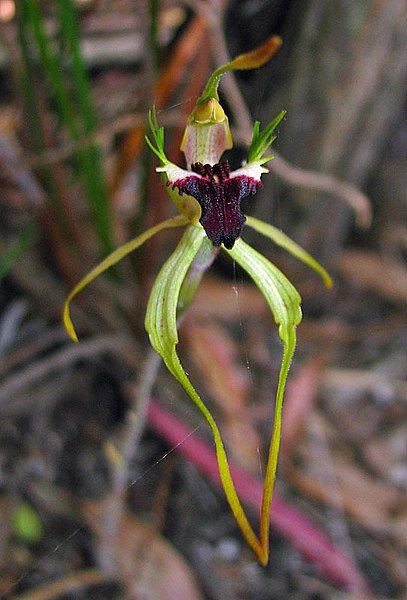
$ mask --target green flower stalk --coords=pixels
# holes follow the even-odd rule
[[[74,341],[78,340],[70,315],[70,303],[81,290],[99,275],[161,230],[184,226],[185,231],[176,249],[161,269],[155,281],[148,303],[145,324],[152,346],[204,416],[211,429],[214,438],[221,482],[232,512],[245,539],[262,566],[268,563],[270,512],[280,441],[283,399],[288,372],[296,344],[296,328],[301,320],[301,298],[296,289],[276,266],[241,239],[242,228],[245,224],[267,237],[316,271],[328,288],[332,285],[331,277],[309,254],[277,228],[252,217],[245,217],[241,209],[241,200],[262,186],[261,176],[269,171],[264,165],[273,158],[266,154],[275,138],[274,131],[285,115],[284,110],[263,130],[257,120],[254,124],[252,139],[246,163],[233,172],[226,160],[220,161],[224,151],[232,147],[232,138],[227,117],[220,103],[217,90],[221,75],[227,71],[258,68],[268,61],[281,45],[281,39],[274,35],[255,51],[240,55],[213,73],[188,120],[181,147],[186,158],[186,169],[171,163],[165,154],[164,141],[164,128],[159,126],[154,108],[148,116],[153,140],[146,137],[147,144],[161,162],[156,170],[161,173],[169,195],[180,214],[158,224],[119,248],[97,266],[72,290],[65,303],[63,317],[66,329]],[[219,251],[225,252],[247,272],[262,293],[274,317],[283,347],[281,364],[276,395],[274,422],[265,475],[259,535],[253,530],[235,489],[221,435],[213,416],[196,391],[180,363],[176,350],[178,342],[177,319],[191,301],[201,276]]]

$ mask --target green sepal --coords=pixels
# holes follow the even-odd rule
[[[326,270],[307,252],[280,230],[271,225],[248,215],[246,218],[246,224],[258,232],[269,238],[276,244],[286,250],[298,259],[307,265],[321,276],[324,284],[328,289],[332,287],[333,284],[332,279]]]
[[[273,314],[274,319],[279,327],[279,335],[283,345],[283,353],[276,395],[273,431],[269,451],[264,483],[263,496],[260,519],[260,543],[263,550],[268,552],[268,543],[270,519],[271,502],[273,491],[280,443],[282,411],[285,388],[289,369],[296,344],[296,326],[300,323],[302,316],[300,304],[301,298],[298,292],[279,269],[241,239],[238,239],[232,249],[226,251],[250,276],[263,295]]]
[[[255,121],[253,128],[252,138],[247,163],[256,162],[263,164],[274,158],[270,156],[263,158],[263,156],[277,137],[273,134],[276,128],[285,116],[287,112],[286,110],[282,110],[272,122],[261,131],[260,130],[260,121]]]
[[[279,269],[265,257],[250,246],[240,238],[235,243],[234,247],[230,249],[223,248],[250,276],[263,295],[271,310],[275,321],[279,326],[279,335],[283,343],[288,343],[292,330],[301,322],[302,316],[300,305],[301,303],[301,297],[296,289]]]

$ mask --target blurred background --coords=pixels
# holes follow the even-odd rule
[[[405,194],[406,123],[404,118],[407,44],[405,2],[398,0],[252,0],[230,1],[102,0],[0,0],[0,583],[1,599],[188,599],[241,600],[405,598],[406,490],[406,403],[405,304],[407,296]],[[60,323],[64,296],[107,253],[173,212],[144,141],[147,111],[155,103],[160,123],[166,126],[166,146],[170,159],[183,165],[179,147],[186,119],[212,68],[232,56],[257,46],[274,33],[285,41],[279,54],[260,70],[223,77],[220,99],[230,116],[235,145],[228,158],[234,168],[244,159],[253,118],[268,124],[284,107],[288,112],[274,144],[276,154],[262,192],[246,202],[243,209],[280,227],[326,266],[336,282],[328,293],[314,274],[253,232],[243,235],[283,270],[302,294],[304,314],[286,396],[280,464],[272,514],[269,567],[259,567],[244,543],[219,488],[210,433],[182,391],[151,352],[143,326],[145,306],[154,277],[180,237],[176,231],[159,235],[82,293],[72,310],[82,343],[73,345]],[[261,488],[261,469],[269,442],[281,349],[276,328],[259,292],[231,262],[220,256],[202,283],[180,330],[180,356],[195,385],[217,418],[235,469],[236,485],[255,525]]]

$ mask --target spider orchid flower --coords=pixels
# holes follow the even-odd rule
[[[325,270],[305,251],[278,229],[269,224],[242,214],[241,201],[262,186],[261,176],[269,171],[264,165],[273,158],[265,155],[275,138],[274,131],[285,115],[284,110],[267,126],[261,130],[259,121],[254,122],[252,139],[246,164],[235,170],[231,170],[227,160],[221,160],[224,151],[232,147],[232,139],[227,117],[220,103],[217,90],[221,75],[228,71],[258,68],[267,62],[280,46],[280,38],[273,36],[256,50],[240,55],[213,73],[188,120],[181,147],[186,159],[186,170],[168,161],[164,148],[164,128],[158,125],[155,110],[150,111],[149,120],[153,141],[146,137],[147,144],[159,159],[160,165],[156,170],[162,174],[169,195],[180,214],[156,225],[119,248],[86,275],[70,293],[65,303],[63,316],[66,329],[74,341],[78,340],[70,315],[70,303],[81,290],[99,275],[161,230],[185,226],[185,231],[175,250],[162,267],[153,286],[146,311],[145,324],[152,346],[204,416],[212,431],[215,443],[220,477],[230,508],[245,539],[262,565],[268,562],[270,513],[280,440],[283,399],[287,376],[296,344],[296,327],[301,321],[301,298],[296,289],[276,266],[240,238],[244,224],[272,240],[319,273],[328,288],[332,285],[331,279]],[[196,391],[180,363],[176,350],[178,340],[177,319],[192,299],[200,277],[191,277],[194,270],[202,274],[219,251],[225,252],[247,272],[262,293],[274,317],[282,344],[282,358],[276,394],[273,430],[268,454],[260,519],[259,536],[253,530],[235,489],[221,435],[213,416]]]

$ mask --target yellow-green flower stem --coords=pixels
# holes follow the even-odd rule
[[[281,437],[282,412],[284,397],[284,392],[289,370],[296,344],[296,332],[294,326],[287,334],[284,345],[282,361],[276,395],[274,419],[272,437],[270,445],[264,482],[260,521],[260,534],[261,546],[268,549],[271,505],[274,488]]]
[[[229,62],[215,70],[211,76],[201,96],[197,101],[197,105],[205,104],[211,98],[219,99],[217,91],[220,78],[226,72],[237,70],[249,70],[259,68],[271,59],[281,46],[283,40],[278,36],[271,36],[259,47],[254,50],[248,52],[237,56]]]
[[[90,283],[102,273],[117,263],[130,253],[142,245],[146,241],[157,233],[165,229],[186,225],[189,221],[187,217],[183,215],[178,215],[154,226],[132,240],[118,248],[108,256],[85,276],[73,289],[68,296],[65,302],[63,310],[63,321],[66,329],[73,341],[78,342],[78,338],[70,315],[70,305],[72,301],[84,287]]]
[[[222,485],[231,510],[238,525],[246,541],[251,548],[260,563],[264,566],[268,561],[268,529],[264,539],[260,541],[251,527],[236,491],[230,471],[227,457],[220,432],[214,419],[210,411],[203,402],[188,378],[179,360],[174,347],[171,357],[166,363],[167,367],[173,375],[181,384],[193,402],[205,418],[211,429],[214,438],[217,460]]]

